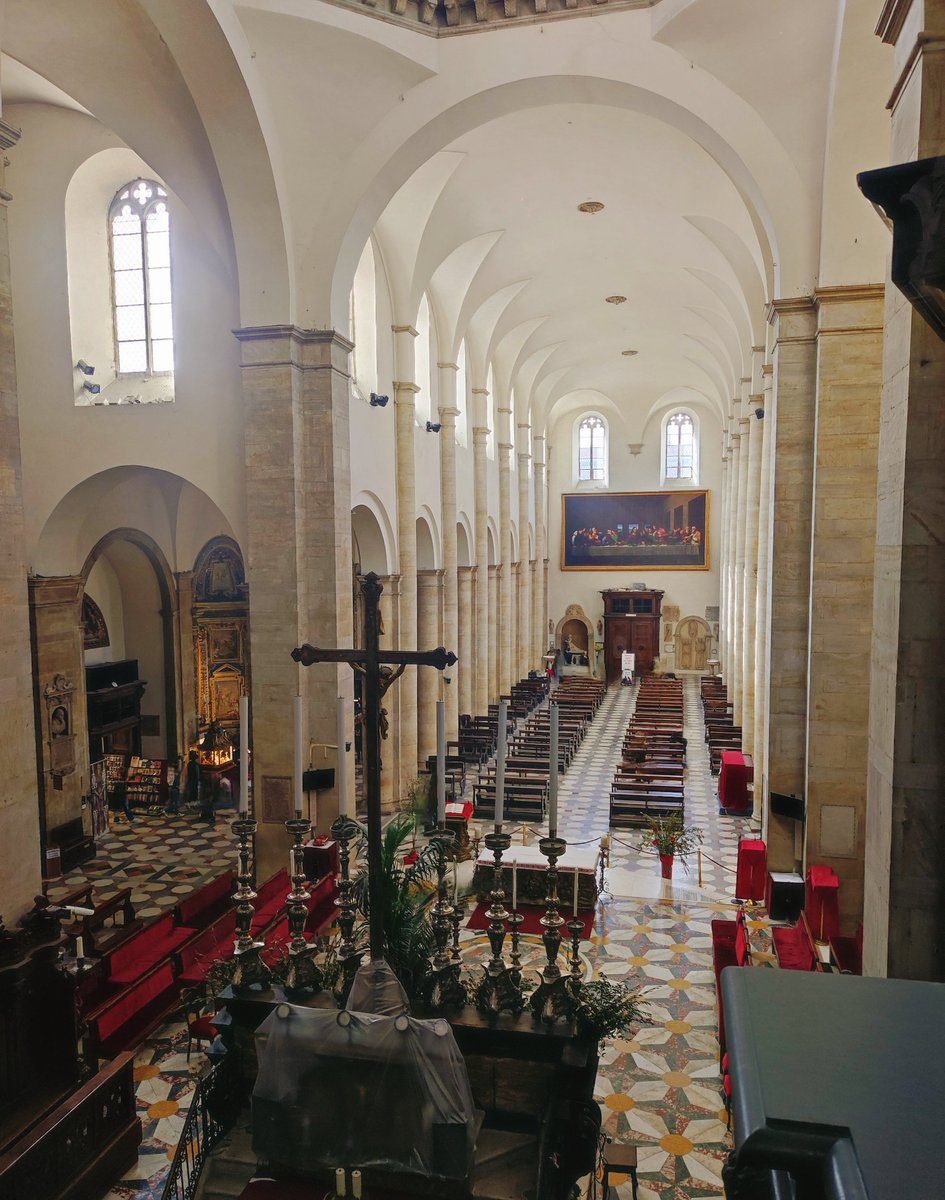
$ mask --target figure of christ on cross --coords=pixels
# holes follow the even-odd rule
[[[368,881],[370,902],[370,953],[372,961],[383,957],[384,941],[382,905],[372,902],[382,889],[380,771],[381,767],[380,746],[382,719],[381,697],[408,665],[430,666],[443,670],[457,662],[457,655],[441,647],[428,651],[410,651],[380,650],[379,598],[384,588],[373,571],[361,579],[361,589],[364,600],[364,645],[362,649],[319,648],[306,643],[292,651],[292,659],[304,666],[327,662],[345,662],[363,673],[363,745],[368,826]]]

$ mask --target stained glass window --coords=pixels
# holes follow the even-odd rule
[[[670,479],[690,479],[694,478],[695,445],[694,426],[692,418],[687,413],[679,412],[672,415],[666,423],[665,432],[665,478]]]
[[[581,421],[578,431],[578,476],[580,480],[604,481],[606,476],[606,428],[601,418],[596,416],[587,416]]]
[[[166,190],[152,180],[136,179],[118,191],[110,207],[109,216],[115,336],[118,374],[171,373],[174,369],[173,322],[170,252],[170,217]]]

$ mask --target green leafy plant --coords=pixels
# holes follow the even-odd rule
[[[689,854],[703,842],[703,832],[695,826],[685,826],[680,814],[674,813],[668,817],[648,817],[649,826],[641,836],[640,849],[653,850],[660,855],[673,855],[685,863]]]
[[[646,1025],[652,1023],[645,1011],[645,1002],[641,997],[640,988],[623,982],[614,982],[604,977],[581,986],[578,992],[577,1025],[581,1032],[592,1036],[598,1041],[626,1035],[634,1025]]]

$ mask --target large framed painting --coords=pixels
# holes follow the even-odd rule
[[[561,566],[563,570],[707,569],[709,565],[708,542],[708,490],[679,490],[654,492],[571,493],[562,495],[562,537]]]

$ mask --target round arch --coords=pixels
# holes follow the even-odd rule
[[[435,523],[429,510],[424,506],[418,515],[416,522],[416,565],[418,571],[427,570],[433,570],[439,568],[438,553],[438,538]]]
[[[457,524],[457,566],[464,567],[474,565],[473,548],[475,544],[470,523],[466,514],[461,512],[458,517]]]
[[[394,543],[393,531],[382,502],[371,492],[360,492],[354,499],[351,516],[352,524],[352,547],[355,562],[363,573],[373,571],[382,576],[390,574]]]

